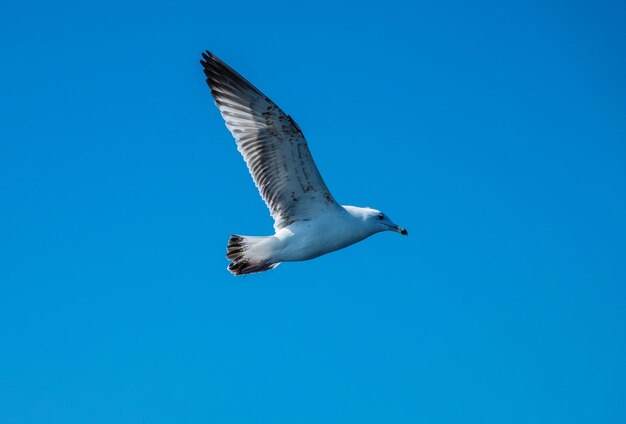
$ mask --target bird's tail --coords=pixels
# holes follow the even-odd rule
[[[279,265],[279,263],[270,263],[267,257],[260,254],[259,249],[254,248],[271,237],[231,235],[228,244],[226,257],[232,261],[228,266],[228,270],[234,275],[248,274],[270,270]]]

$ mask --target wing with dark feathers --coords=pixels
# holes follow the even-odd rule
[[[235,138],[238,149],[243,156],[252,177],[275,222],[274,227],[278,230],[298,220],[311,218],[330,209],[339,207],[330,193],[314,162],[304,137],[297,124],[267,97],[235,71],[207,50],[201,61],[208,85],[227,127]]]

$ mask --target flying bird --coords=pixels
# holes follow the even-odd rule
[[[234,70],[207,50],[201,61],[211,93],[228,129],[236,140],[237,149],[242,154],[251,175],[274,220],[275,234],[270,236],[251,236],[231,235],[227,247],[228,269],[234,276],[271,270],[283,262],[308,260],[346,247],[382,231],[393,231],[407,236],[407,230],[395,224],[381,211],[367,207],[343,206],[337,203],[331,194],[314,162],[303,133],[293,119],[287,115],[273,102]]]

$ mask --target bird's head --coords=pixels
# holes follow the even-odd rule
[[[407,230],[391,221],[387,215],[378,210],[367,207],[363,208],[359,207],[343,207],[354,216],[362,219],[364,223],[372,234],[375,233],[385,231],[394,231],[406,236],[409,232]]]
[[[407,230],[391,221],[387,215],[380,211],[371,209],[373,210],[368,211],[367,221],[368,219],[369,224],[380,231],[394,231],[406,236],[409,232]]]

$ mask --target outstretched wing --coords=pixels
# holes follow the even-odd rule
[[[236,140],[237,148],[243,156],[252,177],[275,222],[274,227],[278,230],[298,220],[311,218],[330,209],[339,207],[330,193],[314,162],[304,137],[297,124],[267,97],[231,68],[207,50],[201,61],[211,92],[228,128]]]

